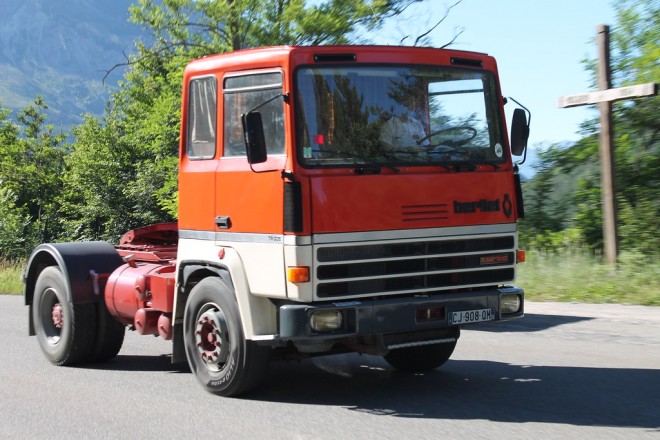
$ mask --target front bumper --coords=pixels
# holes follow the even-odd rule
[[[520,287],[507,286],[503,287],[471,292],[445,293],[434,295],[421,295],[399,298],[373,298],[327,303],[301,304],[287,304],[279,307],[279,340],[291,340],[330,339],[346,337],[404,333],[453,327],[457,325],[450,322],[453,312],[493,309],[493,316],[488,322],[512,319],[524,316],[524,292]],[[310,325],[310,317],[312,313],[324,309],[337,310],[341,312],[343,318],[341,327],[336,330],[324,332],[315,332]],[[520,308],[516,312],[504,314],[500,310],[501,298],[505,295],[518,295],[520,299]],[[427,319],[425,313],[433,311],[432,316]]]

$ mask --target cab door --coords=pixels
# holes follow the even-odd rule
[[[179,228],[183,236],[192,234],[185,231],[196,231],[192,236],[212,240],[215,229],[215,183],[219,152],[218,143],[220,138],[218,134],[217,111],[218,81],[214,74],[190,78],[184,90],[184,111],[182,136],[183,140],[180,153],[179,188]],[[200,232],[205,231],[206,236]]]
[[[230,246],[238,251],[247,275],[252,294],[274,297],[286,295],[284,273],[283,190],[284,184],[281,173],[286,164],[283,86],[283,75],[280,70],[270,69],[255,71],[228,73],[223,77],[222,92],[223,137],[222,142],[222,154],[218,165],[215,184],[215,217],[217,221],[217,244],[224,246]],[[264,163],[251,167],[247,160],[241,115],[257,108],[262,115],[269,159]]]

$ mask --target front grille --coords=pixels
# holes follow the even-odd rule
[[[316,262],[317,296],[323,298],[409,293],[427,293],[442,290],[503,284],[514,280],[515,240],[514,235],[475,236],[473,237],[399,241],[394,242],[357,244],[333,246],[326,245],[316,248]]]

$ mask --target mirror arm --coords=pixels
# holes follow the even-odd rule
[[[249,110],[242,115],[241,116],[251,113],[255,111],[269,103],[280,97],[282,97],[284,102],[287,103],[289,102],[289,93],[280,93],[276,95],[259,104],[255,107]]]
[[[527,152],[528,148],[526,146],[524,149],[523,156],[522,160],[518,162],[514,163],[516,164],[516,166],[524,164],[526,160]]]
[[[508,99],[510,99],[526,111],[528,115],[527,123],[528,135],[531,122],[531,111],[519,102],[512,97],[508,97]]]
[[[251,171],[257,174],[264,173],[280,171],[280,169],[272,169],[260,170],[262,171],[256,170],[253,166],[253,164],[249,163]]]

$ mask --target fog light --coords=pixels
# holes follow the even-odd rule
[[[319,310],[311,313],[309,319],[312,330],[319,332],[328,332],[339,329],[342,325],[342,313],[337,310]]]
[[[519,311],[521,306],[521,300],[519,295],[513,294],[508,294],[500,296],[500,314],[508,314],[515,313]]]

